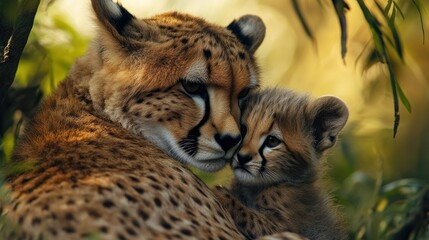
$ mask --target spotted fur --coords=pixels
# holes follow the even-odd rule
[[[242,119],[244,139],[242,147],[233,159],[232,166],[235,176],[231,191],[219,187],[214,190],[221,201],[231,214],[238,227],[243,233],[251,238],[283,231],[289,231],[298,233],[310,239],[346,239],[345,231],[331,199],[322,186],[321,181],[322,170],[321,159],[326,150],[334,146],[337,136],[346,123],[348,116],[348,110],[344,103],[337,98],[329,96],[310,101],[308,96],[287,90],[269,89],[251,96],[244,111]]]
[[[12,162],[25,169],[8,177],[9,202],[2,204],[1,209],[9,224],[0,229],[7,239],[81,239],[94,234],[102,239],[241,239],[243,235],[236,228],[230,215],[219,203],[209,188],[190,171],[185,164],[189,164],[207,172],[221,169],[231,157],[241,139],[238,123],[240,114],[239,104],[244,98],[241,93],[257,86],[258,72],[253,53],[263,40],[265,27],[257,16],[246,16],[230,24],[236,32],[245,26],[247,30],[238,35],[229,29],[209,23],[200,18],[175,12],[138,20],[122,6],[107,0],[91,0],[98,24],[96,37],[85,55],[76,62],[69,75],[52,95],[46,98],[35,117],[28,123],[12,158]],[[5,228],[11,224],[17,228]],[[247,38],[244,46],[242,38]]]

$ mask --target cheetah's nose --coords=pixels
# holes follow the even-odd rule
[[[222,149],[226,152],[237,145],[241,140],[241,136],[239,135],[236,137],[232,137],[231,135],[225,134],[227,135],[216,134],[215,137],[216,142],[220,145]]]
[[[252,158],[252,156],[247,154],[242,154],[238,153],[237,155],[237,159],[241,166],[242,165],[243,165],[250,161]]]

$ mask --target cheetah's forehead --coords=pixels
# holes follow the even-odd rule
[[[243,45],[232,32],[225,27],[207,22],[204,19],[187,14],[175,12],[171,12],[155,16],[148,19],[143,19],[143,21],[148,21],[157,26],[162,35],[168,39],[176,39],[180,41],[180,44],[188,48],[199,48],[204,50],[204,57],[208,59],[211,58],[219,58],[233,62],[241,60],[242,62],[247,60],[253,62],[253,59],[248,56],[248,52]]]
[[[168,52],[170,57],[177,59],[169,66],[181,65],[184,70],[179,76],[175,76],[176,78],[184,78],[191,81],[202,82],[229,89],[235,93],[237,93],[249,85],[254,86],[258,85],[259,72],[253,57],[232,32],[225,27],[210,23],[201,18],[182,13],[172,12],[159,15],[146,19],[141,20],[150,23],[160,35],[160,41],[165,43],[168,47],[166,52],[155,51],[155,54],[162,55]],[[159,58],[160,61],[157,67],[164,64],[166,58]]]
[[[200,59],[198,59],[190,66],[184,75],[184,78],[187,80],[196,82],[200,82],[200,83],[209,81],[208,80],[208,75],[207,73],[208,71],[206,62]]]

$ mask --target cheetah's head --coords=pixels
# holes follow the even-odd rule
[[[159,15],[145,19],[137,19],[122,6],[109,0],[91,0],[98,24],[98,35],[86,56],[81,59],[81,64],[89,68],[92,75],[89,84],[90,93],[95,109],[113,121],[118,122],[125,128],[151,141],[161,149],[176,159],[206,171],[215,171],[221,168],[231,159],[241,140],[239,127],[240,105],[249,91],[258,86],[258,70],[253,55],[263,40],[265,33],[265,26],[258,16],[247,15],[235,20],[227,28],[211,24],[200,18],[175,12]]]
[[[348,110],[345,104],[338,98],[331,96],[321,97],[311,102],[307,95],[295,93],[289,90],[270,89],[251,96],[246,104],[242,119],[242,126],[244,138],[242,147],[234,157],[232,163],[236,180],[245,185],[255,185],[264,186],[279,183],[288,183],[292,184],[303,183],[308,183],[316,180],[319,167],[320,159],[325,151],[334,146],[337,136],[344,126],[348,117]]]

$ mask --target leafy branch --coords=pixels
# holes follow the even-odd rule
[[[400,1],[391,0],[387,0],[386,5],[383,7],[377,0],[373,0],[376,7],[372,12],[364,0],[356,0],[372,34],[372,44],[374,49],[370,54],[369,59],[384,64],[388,71],[389,78],[392,91],[394,112],[393,138],[395,137],[400,123],[399,105],[399,101],[401,101],[406,110],[411,113],[411,105],[399,84],[394,69],[392,61],[392,52],[388,50],[393,48],[395,53],[403,63],[404,61],[402,43],[395,24],[395,20],[398,14],[405,18],[398,3]],[[338,17],[341,33],[341,56],[344,60],[347,53],[347,23],[345,14],[350,8],[345,0],[332,0],[332,4]],[[315,43],[315,38],[302,12],[297,0],[291,0],[293,7],[304,30],[306,35]],[[424,23],[422,14],[424,11],[423,6],[419,0],[412,0],[407,3],[412,3],[417,10],[420,16],[421,28],[423,35],[423,44],[425,41]],[[377,18],[376,14],[383,16],[382,22]],[[385,27],[389,31],[384,31]]]

